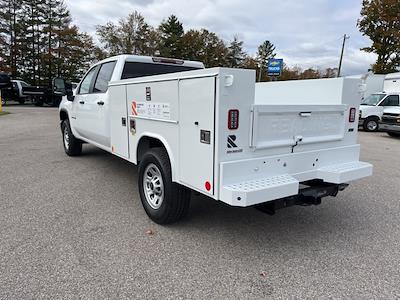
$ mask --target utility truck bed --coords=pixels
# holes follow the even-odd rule
[[[78,123],[77,116],[65,109],[62,119],[71,114],[71,133],[76,139],[92,143],[122,158],[139,165],[139,188],[143,205],[149,216],[158,223],[166,223],[180,219],[188,201],[187,191],[193,190],[230,205],[242,207],[256,205],[262,210],[272,214],[276,209],[294,204],[319,204],[323,196],[335,196],[349,182],[372,174],[372,165],[359,161],[360,147],[357,143],[358,106],[360,101],[359,80],[346,78],[305,81],[255,84],[255,72],[251,70],[213,68],[159,75],[111,81],[100,109],[105,121],[103,138],[93,132],[91,140],[86,135],[88,128]],[[177,207],[174,213],[166,211],[173,206]],[[60,108],[63,114],[63,103],[71,105],[64,100]]]

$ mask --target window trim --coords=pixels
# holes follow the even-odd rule
[[[94,92],[94,88],[97,81],[98,76],[103,65],[110,63],[114,63],[114,67],[111,76],[112,77],[113,74],[116,66],[117,64],[117,60],[111,60],[98,65],[96,65],[100,67],[99,68],[96,73],[96,77],[94,81],[92,86],[91,87],[90,94],[103,94],[107,93],[108,89],[108,86],[107,89],[105,92],[100,91],[98,92]],[[110,79],[111,82],[111,78]]]

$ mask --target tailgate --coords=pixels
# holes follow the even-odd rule
[[[254,149],[264,149],[276,147],[289,146],[293,147],[299,144],[306,144],[341,140],[344,138],[345,124],[345,112],[347,109],[346,105],[253,105],[252,110],[252,120],[250,146]]]

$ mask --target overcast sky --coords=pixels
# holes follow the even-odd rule
[[[356,25],[361,7],[361,0],[282,0],[278,1],[266,0],[118,0],[111,1],[107,0],[88,1],[77,0],[66,0],[74,21],[81,29],[95,35],[95,25],[104,24],[108,21],[115,21],[135,10],[139,11],[150,25],[156,26],[171,14],[175,14],[183,24],[185,29],[193,29],[205,28],[216,33],[225,40],[229,42],[236,33],[244,42],[244,47],[249,54],[255,54],[258,45],[265,40],[269,40],[275,44],[277,51],[277,57],[283,58],[288,65],[292,66],[324,68],[329,67],[337,67],[339,58],[343,34],[347,33],[351,37],[347,42],[343,67],[344,74],[349,75],[365,73],[369,67],[375,60],[375,55],[362,52],[360,48],[370,45],[370,41],[359,33]]]

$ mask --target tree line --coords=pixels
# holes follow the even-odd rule
[[[70,13],[62,0],[0,0],[0,70],[11,74],[12,78],[20,78],[32,84],[46,84],[53,78],[59,76],[74,79],[79,78],[85,70],[96,58],[96,47],[91,36],[78,30],[78,26],[72,25]]]
[[[150,26],[139,12],[135,11],[125,18],[121,18],[117,23],[109,22],[104,25],[97,26],[96,32],[102,45],[102,50],[105,57],[122,53],[179,58],[190,60],[202,61],[206,67],[215,67],[219,66],[226,67],[255,69],[258,81],[270,80],[266,74],[267,61],[276,56],[275,47],[271,41],[267,40],[260,44],[254,57],[246,53],[243,46],[243,41],[236,35],[227,43],[215,33],[205,29],[190,29],[185,32],[183,25],[175,15],[170,16],[156,27]],[[335,77],[338,69],[331,68],[323,71],[316,69],[303,70],[299,67],[291,68],[285,65],[280,80]]]
[[[265,40],[259,45],[256,55],[249,55],[244,49],[242,40],[236,35],[229,41],[225,41],[215,33],[205,29],[190,29],[185,31],[182,22],[173,14],[153,28],[138,11],[134,11],[117,22],[110,22],[96,26],[96,34],[100,44],[95,43],[92,36],[82,31],[72,23],[70,13],[63,0],[0,0],[0,71],[11,73],[13,78],[19,78],[34,84],[47,84],[53,77],[63,77],[77,81],[92,63],[111,55],[130,54],[169,57],[201,61],[208,67],[222,66],[226,67],[255,69],[258,82],[270,80],[265,71],[268,59],[276,57],[276,48],[271,41]],[[399,68],[400,55],[400,3],[396,0],[364,0],[360,18],[357,23],[361,32],[372,40],[372,46],[362,50],[378,54],[378,60],[373,66],[375,71],[381,73],[394,71]],[[285,65],[280,80],[323,78],[336,77],[337,68],[322,70],[310,68],[305,70],[298,67],[290,67]]]

